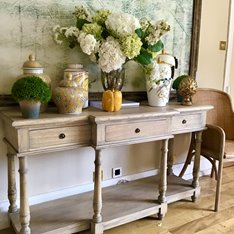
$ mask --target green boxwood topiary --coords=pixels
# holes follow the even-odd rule
[[[46,83],[40,78],[36,76],[28,76],[18,80],[14,83],[12,88],[11,91],[13,98],[17,101],[28,100],[35,101],[39,101],[43,103],[46,103],[50,101],[52,93],[50,89]]]
[[[178,90],[180,82],[184,79],[188,77],[188,75],[180,75],[182,76],[178,76],[174,81],[172,85],[172,88],[176,90]]]

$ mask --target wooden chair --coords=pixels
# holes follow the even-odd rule
[[[226,93],[222,91],[214,89],[198,89],[196,93],[193,97],[193,103],[200,104],[208,104],[214,106],[214,109],[208,112],[207,117],[207,129],[203,133],[202,138],[201,151],[201,155],[210,161],[212,165],[212,169],[211,176],[215,173],[215,177],[217,181],[216,191],[215,206],[215,211],[218,211],[219,207],[220,196],[222,175],[223,159],[228,160],[234,160],[234,113],[232,107],[230,96]],[[179,175],[181,178],[186,170],[192,159],[194,150],[195,134],[192,134],[190,148],[184,165]],[[218,169],[216,165],[218,161]]]

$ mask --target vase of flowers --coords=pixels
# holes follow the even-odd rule
[[[118,73],[115,71],[121,70],[126,62],[130,60],[134,60],[144,67],[152,64],[156,57],[157,53],[163,49],[163,43],[160,39],[164,34],[170,30],[170,26],[165,21],[161,20],[156,22],[146,19],[140,20],[129,14],[121,12],[116,13],[106,9],[103,9],[92,12],[83,6],[76,6],[73,14],[76,18],[76,26],[68,27],[62,27],[58,25],[53,28],[55,42],[61,45],[64,41],[68,42],[70,47],[72,48],[79,44],[82,51],[89,56],[90,60],[98,64],[103,74],[109,74],[104,77],[110,76],[109,83],[115,83],[110,81],[111,77],[116,80],[117,78],[112,75],[114,73]],[[104,89],[108,89],[106,79],[103,81]]]
[[[171,86],[170,70],[168,70],[168,66],[164,64],[159,64],[155,61],[149,68],[146,72],[146,77],[145,75],[146,81],[146,88],[148,100],[148,104],[151,106],[165,106],[169,100],[169,97]]]
[[[164,106],[168,103],[174,74],[174,69],[177,68],[177,59],[173,56],[165,53],[163,49],[162,53],[157,56],[155,61],[151,64],[145,69],[146,75],[146,87],[148,100],[148,104],[151,106]]]

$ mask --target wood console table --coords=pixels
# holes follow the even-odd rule
[[[201,134],[206,122],[206,112],[213,108],[209,106],[201,106],[195,105],[187,107],[176,104],[171,104],[166,107],[156,107],[142,106],[135,108],[124,109],[115,113],[107,113],[94,108],[89,108],[80,115],[61,115],[53,111],[41,114],[40,119],[23,119],[20,112],[16,110],[8,110],[2,111],[0,116],[3,122],[5,141],[7,145],[8,169],[8,183],[9,213],[12,224],[16,232],[21,234],[54,233],[73,233],[89,229],[95,234],[101,234],[107,229],[151,215],[156,214],[161,218],[166,214],[168,203],[192,196],[194,201],[200,192],[198,179],[199,173]],[[95,172],[94,191],[60,199],[29,207],[28,200],[27,177],[27,158],[33,155],[76,148],[82,146],[92,146],[95,151]],[[155,141],[162,141],[160,160],[160,175],[130,182],[102,189],[101,184],[101,156],[104,149],[109,147]],[[173,156],[173,136],[180,133],[196,132],[196,151],[192,184],[172,174]],[[20,187],[20,206],[19,213],[16,204],[16,193],[15,160],[16,156],[19,161]]]

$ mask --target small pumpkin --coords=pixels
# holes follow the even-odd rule
[[[115,90],[107,90],[103,92],[102,99],[102,108],[104,111],[113,112],[119,111],[121,109],[122,101],[122,95],[121,91]]]

